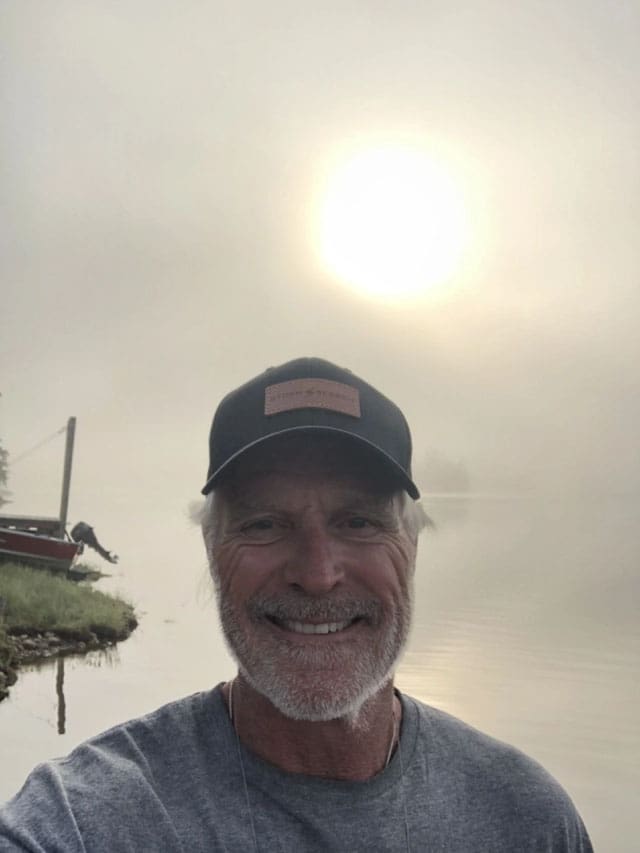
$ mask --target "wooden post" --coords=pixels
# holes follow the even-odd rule
[[[63,479],[59,519],[60,529],[59,533],[60,538],[64,538],[66,529],[71,476],[76,419],[76,417],[69,417],[67,425]]]
[[[66,704],[64,692],[64,657],[58,654],[56,668],[56,693],[58,702],[57,715],[57,728],[58,734],[65,734],[66,728]]]

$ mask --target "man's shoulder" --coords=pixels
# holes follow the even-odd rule
[[[447,712],[410,697],[406,697],[415,708],[418,716],[417,734],[419,738],[428,739],[430,751],[447,755],[450,760],[453,756],[463,763],[468,763],[475,767],[488,767],[505,762],[517,765],[522,764],[536,770],[543,770],[540,765],[516,747],[482,731],[474,726]]]
[[[486,800],[494,809],[500,801],[509,809],[520,809],[525,806],[528,811],[550,810],[562,813],[574,808],[569,796],[561,785],[539,762],[516,747],[485,733],[448,713],[411,698],[417,712],[419,721],[417,729],[416,751],[429,764],[429,775],[438,778],[441,790],[463,786],[469,791],[473,791],[479,801]]]
[[[146,715],[129,720],[83,742],[64,758],[44,762],[36,767],[19,793],[0,810],[0,849],[15,849],[19,842],[30,849],[36,839],[47,837],[66,840],[62,846],[66,850],[83,849],[80,835],[98,839],[132,838],[152,831],[175,832],[162,804],[181,795],[188,799],[195,797],[210,765],[224,752],[223,738],[219,736],[223,718],[221,700],[215,690],[189,696],[169,703]],[[180,780],[179,792],[175,791],[176,779]],[[167,838],[166,850],[174,849]],[[110,849],[96,844],[93,849]]]
[[[536,761],[515,747],[485,733],[449,714],[413,699],[406,698],[407,716],[414,716],[414,740],[409,769],[415,789],[430,791],[429,812],[434,825],[443,827],[451,849],[467,850],[469,836],[474,838],[475,849],[517,850],[592,851],[589,837],[570,797],[559,783]]]
[[[195,693],[170,702],[148,713],[121,723],[83,742],[66,757],[58,761],[61,768],[81,763],[89,770],[93,764],[99,765],[102,773],[109,764],[117,766],[120,772],[128,763],[143,769],[153,764],[156,755],[160,757],[165,765],[171,762],[173,754],[177,758],[195,747],[202,749],[206,740],[203,735],[215,728],[216,702],[212,691]]]
[[[95,744],[108,741],[125,732],[131,733],[136,732],[142,736],[161,732],[168,728],[172,729],[176,726],[197,725],[199,718],[213,709],[212,701],[218,688],[211,690],[201,691],[173,700],[151,711],[124,721],[88,739],[83,744]]]
[[[170,702],[145,715],[130,719],[84,741],[65,757],[47,761],[37,766],[27,781],[33,786],[35,782],[46,787],[57,779],[72,797],[74,792],[82,794],[92,789],[94,798],[98,790],[111,797],[114,788],[124,790],[124,781],[170,775],[190,753],[202,751],[208,740],[215,743],[216,700],[213,691],[196,693]]]

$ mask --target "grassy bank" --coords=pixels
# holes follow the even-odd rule
[[[52,641],[64,640],[71,643],[76,642],[83,650],[88,642],[93,646],[126,638],[137,624],[132,606],[124,601],[49,573],[13,564],[1,564],[0,569],[0,673],[4,673],[6,685],[15,680],[14,669],[20,658],[19,636],[48,635]],[[0,676],[0,694],[4,685]]]

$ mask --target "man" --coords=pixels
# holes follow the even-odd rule
[[[404,416],[392,402],[352,373],[320,359],[299,359],[267,371],[229,394],[219,405],[212,425],[203,530],[225,638],[238,664],[237,678],[208,692],[177,701],[141,719],[121,725],[79,747],[67,760],[41,765],[0,815],[0,850],[129,851],[431,851],[511,853],[515,851],[591,851],[588,835],[567,795],[543,769],[522,754],[393,689],[393,673],[409,632],[417,536],[423,521],[410,468],[411,440]]]

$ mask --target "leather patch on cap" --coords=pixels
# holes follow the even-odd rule
[[[265,415],[272,415],[283,412],[305,408],[316,408],[329,410],[349,415],[357,418],[361,417],[359,390],[343,383],[317,378],[291,380],[265,387]]]

